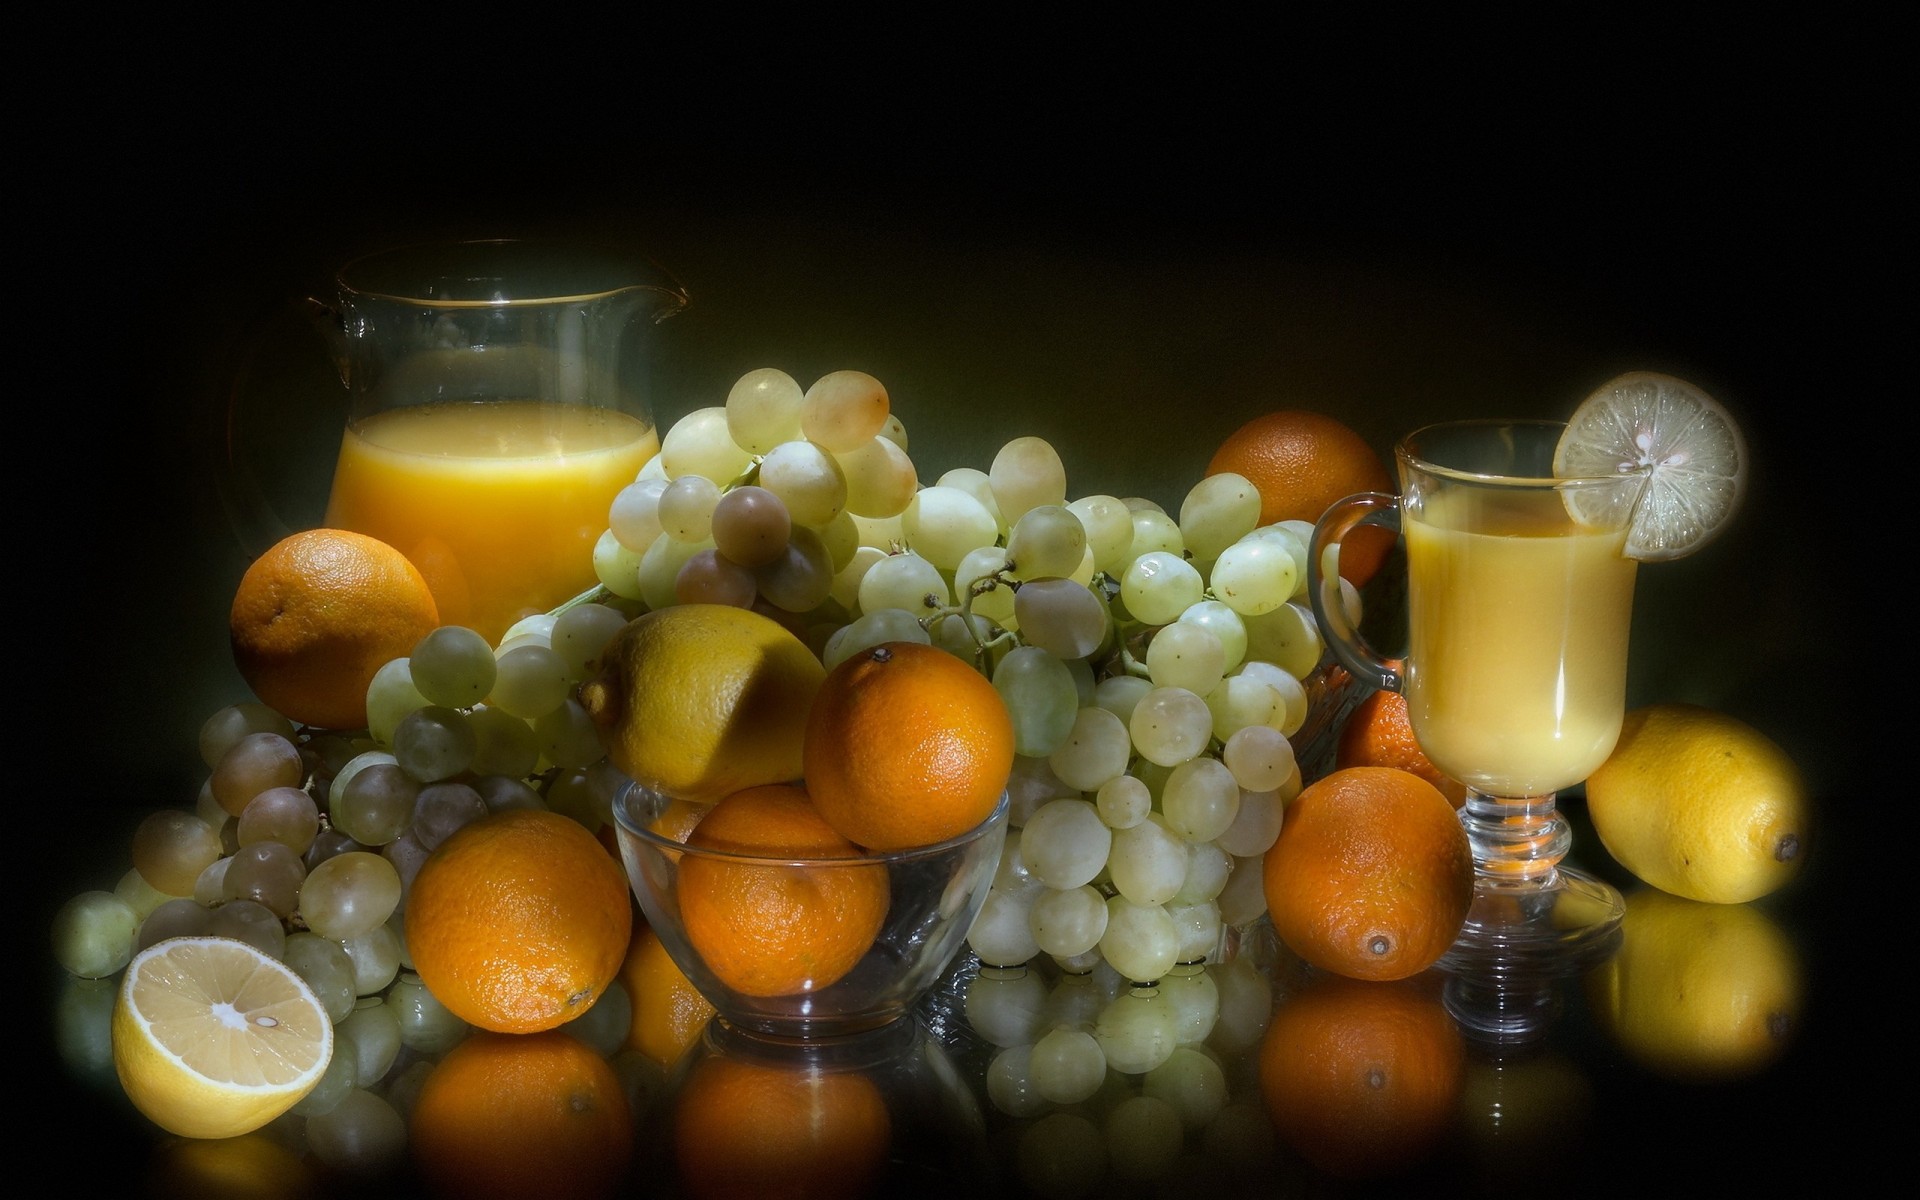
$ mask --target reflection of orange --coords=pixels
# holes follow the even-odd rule
[[[702,1199],[854,1197],[869,1193],[878,1180],[891,1142],[891,1119],[879,1087],[866,1075],[715,1056],[701,1060],[691,1069],[676,1099],[672,1121],[672,1142],[680,1178],[691,1195]]]
[[[1004,790],[1014,762],[1013,727],[1003,699],[984,675],[959,657],[931,645],[897,641],[857,653],[830,670],[816,697],[809,717],[803,763],[808,788],[823,817],[845,837],[870,850],[890,850],[933,844],[962,834],[990,817]]]
[[[448,1052],[425,1077],[412,1112],[409,1136],[414,1163],[434,1192],[451,1197],[521,1197],[548,1194],[563,1180],[566,1194],[584,1200],[614,1194],[622,1182],[634,1148],[634,1128],[626,1094],[613,1067],[591,1047],[561,1030],[522,1035],[475,1032]]]
[[[314,529],[290,535],[271,547],[247,568],[231,602],[229,631],[235,666],[258,699],[294,722],[334,729],[365,728],[367,690],[376,672],[390,660],[409,655],[416,644],[439,625],[438,609],[424,577],[398,550],[374,538],[336,529]]]
[[[1320,969],[1359,979],[1382,980],[1406,978],[1432,966],[1458,937],[1474,892],[1474,873],[1470,845],[1454,809],[1432,785],[1410,773],[1386,767],[1339,768],[1306,788],[1288,805],[1280,834],[1265,856],[1263,884],[1274,929],[1290,949]]]
[[[1260,1047],[1258,1068],[1262,1096],[1277,1131],[1310,1163],[1331,1175],[1351,1179],[1391,1176],[1421,1163],[1448,1131],[1465,1081],[1465,1042],[1433,989],[1420,980],[1368,982],[1323,975],[1277,1007]]]
[[[836,982],[862,959],[881,928],[889,903],[889,881],[885,865],[801,866],[730,861],[690,854],[681,860],[677,885],[682,923],[689,942],[717,977],[733,990],[752,996],[782,996],[817,990]],[[688,836],[687,845],[776,858],[849,858],[860,850],[828,825],[800,786],[773,783],[736,792],[713,805]]]
[[[617,974],[631,939],[633,908],[625,872],[592,832],[570,817],[550,810],[519,809],[486,816],[456,831],[423,863],[411,886],[405,912],[405,936],[415,969],[434,997],[469,1024],[501,1032],[523,1033],[552,1028],[587,1011]]]
[[[1459,808],[1466,798],[1464,785],[1445,776],[1428,758],[1417,742],[1410,724],[1406,699],[1401,693],[1384,689],[1373,692],[1354,707],[1342,728],[1336,750],[1336,767],[1383,766],[1412,772],[1437,787],[1453,807]]]
[[[1262,501],[1260,523],[1265,526],[1283,520],[1317,522],[1329,506],[1348,495],[1363,492],[1393,492],[1392,481],[1380,456],[1355,431],[1333,417],[1306,410],[1276,410],[1254,418],[1229,435],[1217,448],[1204,473],[1209,476],[1229,472],[1244,476],[1259,490]],[[1372,577],[1394,543],[1393,532],[1376,526],[1359,526],[1346,535],[1341,548],[1340,574],[1358,586]]]
[[[639,924],[619,976],[631,1001],[631,1019],[625,1046],[639,1051],[664,1068],[672,1066],[700,1035],[716,1010],[687,978],[651,927]]]

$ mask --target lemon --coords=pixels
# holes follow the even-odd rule
[[[1597,1020],[1631,1058],[1657,1073],[1689,1082],[1716,1082],[1751,1076],[1775,1060],[1798,1032],[1805,980],[1795,946],[1770,918],[1748,905],[1710,905],[1647,888],[1628,897],[1618,950],[1587,976],[1588,997]]]
[[[730,605],[688,604],[656,609],[629,622],[607,646],[601,673],[581,687],[581,703],[604,732],[610,759],[623,773],[653,789],[697,803],[708,804],[745,787],[800,779],[806,722],[826,669],[798,637],[770,617]]]
[[[1683,380],[1652,372],[1640,371],[1620,375],[1595,390],[1578,406],[1557,446],[1553,466],[1556,477],[1600,477],[1645,470],[1649,481],[1634,510],[1625,552],[1640,562],[1670,560],[1694,553],[1726,528],[1743,499],[1747,468],[1744,435],[1726,408],[1699,388]],[[1619,527],[1613,515],[1585,508],[1614,504],[1616,493],[1574,488],[1565,497],[1575,517]]]
[[[133,956],[122,979],[111,1019],[113,1064],[127,1096],[139,1111],[169,1132],[193,1138],[227,1138],[255,1130],[291,1108],[321,1081],[335,1048],[333,1026],[321,1001],[291,968],[248,943],[225,937],[189,936],[163,940]]]
[[[1791,880],[1803,866],[1811,830],[1812,804],[1803,776],[1786,753],[1763,733],[1735,717],[1692,704],[1664,703],[1628,712],[1613,753],[1586,781],[1586,804],[1597,835],[1614,858],[1643,882],[1676,895],[1713,903],[1740,903],[1769,894]]]

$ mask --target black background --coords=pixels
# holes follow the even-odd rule
[[[1905,723],[1904,625],[1879,621],[1912,538],[1888,509],[1908,399],[1882,372],[1904,282],[1889,229],[1896,139],[1875,78],[1843,60],[1872,31],[1776,30],[1761,43],[1631,36],[1588,60],[1462,74],[1428,92],[1348,47],[1340,60],[1374,68],[1286,79],[1278,65],[1141,76],[1124,96],[1026,68],[1011,82],[958,75],[952,103],[909,105],[896,81],[793,69],[793,93],[747,99],[712,83],[673,98],[634,89],[618,108],[524,120],[409,80],[334,82],[308,98],[269,88],[131,87],[65,138],[23,154],[32,219],[17,234],[32,286],[16,307],[13,348],[29,379],[16,399],[16,635],[55,690],[17,697],[16,805],[53,844],[20,849],[45,870],[27,943],[36,1014],[58,980],[41,953],[50,912],[71,893],[118,879],[132,825],[155,806],[191,806],[201,778],[192,735],[207,713],[246,694],[225,657],[225,605],[247,561],[213,486],[219,455],[209,436],[238,380],[293,406],[274,484],[296,518],[332,460],[331,382],[282,307],[351,254],[408,239],[591,227],[635,236],[686,283],[693,306],[661,329],[659,422],[714,403],[744,370],[780,365],[803,383],[841,366],[869,370],[888,385],[924,480],[1032,432],[1061,448],[1073,493],[1143,494],[1175,506],[1226,433],[1273,407],[1316,407],[1345,419],[1382,451],[1414,424],[1456,415],[1561,415],[1620,370],[1659,369],[1696,381],[1733,409],[1749,436],[1752,493],[1733,530],[1694,558],[1641,571],[1630,703],[1691,699],[1743,716],[1783,743],[1810,776],[1825,819],[1808,873],[1772,906],[1808,955],[1811,990],[1804,1037],[1778,1069],[1747,1089],[1698,1093],[1604,1079],[1602,1101],[1628,1142],[1546,1190],[1626,1190],[1653,1153],[1733,1183],[1850,1178],[1885,1119],[1841,1103],[1899,1058],[1881,974],[1908,932],[1878,897],[1906,868],[1907,786],[1876,766]],[[55,1079],[44,1140],[86,1155],[90,1182],[136,1176],[149,1130],[38,1055],[49,1035],[36,1025],[26,1079]],[[1590,840],[1576,857],[1607,867]]]

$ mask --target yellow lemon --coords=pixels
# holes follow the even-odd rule
[[[1714,903],[1742,903],[1771,893],[1793,878],[1802,866],[1811,836],[1812,802],[1802,774],[1785,752],[1762,732],[1729,715],[1689,704],[1663,703],[1627,713],[1615,750],[1585,783],[1587,809],[1601,842],[1620,864],[1644,882],[1678,896]]]
[[[818,658],[791,631],[767,616],[726,604],[686,604],[657,609],[630,621],[609,644],[601,673],[581,687],[581,703],[604,732],[610,759],[622,771],[648,787],[705,805],[746,787],[799,780],[808,715],[826,671]]]
[[[1798,1030],[1805,984],[1800,959],[1791,941],[1768,916],[1747,905],[1708,905],[1647,888],[1628,897],[1619,950],[1587,976],[1588,995],[1597,1021],[1635,1061],[1658,1073],[1686,1081],[1718,1082],[1752,1075],[1776,1059]]]
[[[114,1064],[125,1093],[140,1112],[169,1132],[192,1138],[227,1138],[255,1130],[291,1108],[320,1082],[334,1051],[334,1028],[322,1003],[294,970],[249,944],[232,938],[193,936],[164,939],[136,955],[126,967],[110,1024]]]

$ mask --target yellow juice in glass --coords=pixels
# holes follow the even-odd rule
[[[1495,496],[1456,489],[1429,496],[1419,512],[1406,511],[1403,524],[1409,576],[1409,642],[1405,689],[1412,728],[1424,752],[1449,776],[1490,795],[1513,797],[1543,795],[1581,782],[1612,753],[1624,714],[1628,642],[1636,562],[1623,556],[1626,530],[1595,530],[1574,524],[1557,492]]]
[[[387,410],[349,427],[340,448],[325,524],[367,534],[392,544],[417,565],[433,590],[442,623],[470,627],[496,643],[515,620],[546,611],[597,583],[591,552],[607,526],[610,503],[660,447],[653,427],[623,412],[596,407],[512,400],[426,405]]]

